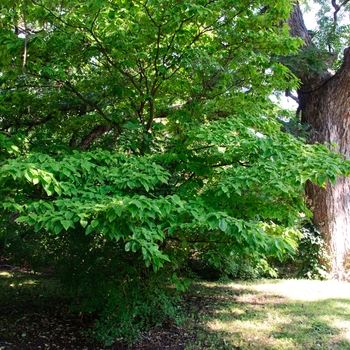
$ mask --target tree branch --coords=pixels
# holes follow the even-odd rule
[[[23,6],[23,19],[25,30],[24,48],[22,66],[22,70],[24,70],[26,64],[27,52],[28,34],[27,24],[26,15],[27,8],[28,2],[28,0],[26,0],[24,5]]]
[[[122,133],[122,129],[120,125],[109,118],[107,116],[103,111],[98,105],[98,104],[84,97],[68,80],[64,84],[64,89],[65,87],[68,91],[72,92],[80,99],[95,110],[110,124],[116,127],[120,135]]]
[[[87,135],[82,139],[78,146],[78,147],[83,149],[87,149],[91,143],[92,142],[98,137],[112,130],[114,128],[111,126],[104,125],[100,125],[98,126],[97,126]],[[71,142],[74,142],[73,139],[72,137]]]
[[[341,8],[345,6],[350,0],[346,0],[339,5],[336,2],[336,0],[332,0],[332,2],[331,0],[332,6],[335,10],[333,14],[334,24],[335,26],[337,23],[337,15]]]
[[[28,128],[28,132],[32,127],[39,125],[45,124],[48,121],[52,120],[55,116],[51,115],[41,119],[37,119],[32,121],[28,121],[21,123],[20,123],[19,127],[21,127],[23,126]],[[0,130],[6,130],[16,125],[16,123],[11,123],[13,124],[9,124],[2,126]],[[17,126],[18,128],[18,123]]]

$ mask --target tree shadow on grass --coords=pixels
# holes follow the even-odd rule
[[[237,282],[226,284],[200,282],[194,283],[189,291],[185,294],[182,309],[184,314],[179,315],[179,323],[169,320],[143,334],[142,340],[129,347],[125,344],[117,343],[109,347],[90,342],[88,335],[84,332],[92,327],[96,315],[81,315],[70,311],[70,300],[68,295],[62,294],[58,282],[49,275],[34,274],[27,270],[0,270],[0,349],[51,349],[55,348],[84,349],[121,349],[184,350],[257,349],[261,350],[282,349],[337,349],[341,350],[350,349],[350,298],[332,297],[315,300],[292,300],[282,292],[259,290],[255,286],[264,286],[264,280],[253,283]],[[300,282],[295,281],[297,287]]]
[[[198,309],[191,312],[197,315],[197,338],[202,338],[199,344],[189,344],[188,349],[197,349],[204,344],[205,349],[330,349],[350,349],[350,298],[328,298],[314,301],[306,300],[292,300],[281,293],[265,292],[256,290],[253,283],[245,285],[239,284],[218,285],[205,283],[197,284],[197,291],[192,292],[192,298],[197,298],[196,302],[191,303],[192,307]]]
[[[84,316],[71,312],[70,307],[71,299],[63,293],[57,280],[49,274],[38,274],[24,268],[10,267],[0,269],[0,349],[90,349],[101,349],[93,344],[89,344],[84,330],[90,328],[94,318],[88,316]]]

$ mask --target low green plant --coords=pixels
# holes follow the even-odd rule
[[[102,236],[85,235],[83,231],[78,231],[73,234],[67,234],[63,235],[59,244],[61,250],[55,255],[60,256],[56,263],[56,271],[63,285],[73,298],[72,310],[92,314],[96,316],[95,327],[89,331],[92,338],[107,345],[111,345],[117,340],[130,343],[139,337],[141,333],[152,326],[159,325],[166,319],[177,319],[180,312],[176,306],[178,298],[177,288],[172,288],[172,283],[167,277],[168,269],[161,270],[157,273],[151,268],[144,265],[142,258],[132,255],[124,250],[124,246],[115,241],[107,240]]]
[[[328,268],[329,258],[326,249],[324,240],[320,232],[313,225],[309,224],[301,229],[302,237],[300,241],[298,250],[296,254],[295,261],[295,266],[297,270],[297,275],[301,277],[306,277],[310,279],[325,279],[329,278],[328,271],[327,273]]]
[[[152,326],[160,326],[165,322],[175,322],[181,318],[181,311],[176,305],[180,302],[176,295],[171,295],[175,291],[167,290],[160,283],[159,277],[153,274],[146,279],[138,279],[125,282],[123,288],[114,289],[111,293],[107,302],[101,312],[94,328],[91,332],[92,337],[98,341],[102,341],[105,345],[112,345],[116,340],[129,343],[140,337],[142,331],[146,331]]]
[[[178,290],[185,290],[187,283],[173,273],[173,279],[168,277],[169,269],[162,269],[157,273],[150,267],[146,267],[142,258],[125,251],[124,246],[114,240],[108,240],[102,235],[86,235],[84,230],[66,231],[58,235],[49,235],[45,232],[19,231],[8,236],[4,247],[4,255],[10,264],[17,264],[30,266],[36,271],[49,266],[59,284],[61,292],[71,302],[71,312],[95,318],[95,325],[93,329],[87,330],[93,339],[105,344],[109,345],[118,340],[130,343],[151,326],[160,325],[164,321],[178,321],[181,317],[181,309],[176,306],[180,304]]]
[[[263,277],[272,277],[274,278],[278,276],[277,269],[270,265],[267,258],[265,259],[260,256],[243,256],[231,254],[229,257],[220,256],[217,252],[208,251],[201,254],[200,258],[192,259],[190,261],[190,268],[202,279],[210,281],[222,281],[227,279],[254,280]]]
[[[228,276],[229,276],[233,279],[248,280],[253,280],[264,277],[273,277],[273,278],[277,277],[277,272],[275,268],[268,263],[266,259],[262,259],[254,260],[250,258],[242,259],[237,256],[235,260],[229,260],[226,265],[225,270]]]
[[[324,240],[321,233],[313,225],[308,223],[303,226],[300,230],[301,236],[299,243],[298,248],[294,254],[290,254],[282,263],[275,260],[271,261],[271,265],[276,267],[279,272],[280,276],[323,280],[329,278],[328,269],[330,260],[326,248]]]

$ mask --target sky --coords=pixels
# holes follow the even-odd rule
[[[320,6],[317,4],[312,3],[314,4],[308,6],[310,6],[310,11],[306,11],[305,8],[305,6],[301,6],[303,12],[303,16],[306,27],[310,30],[315,30],[317,27],[316,14],[318,11]]]

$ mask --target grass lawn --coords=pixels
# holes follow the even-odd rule
[[[285,349],[350,349],[350,284],[331,281],[287,280],[264,280],[253,282],[245,282],[237,281],[224,284],[202,282],[194,284],[191,293],[192,303],[192,313],[196,330],[196,343],[188,345],[185,349]]]
[[[0,350],[25,349],[148,349],[156,350],[169,349],[177,350],[263,349],[335,349],[350,350],[350,284],[330,281],[286,280],[261,280],[253,282],[232,281],[226,280],[222,283],[206,282],[194,282],[185,296],[184,306],[185,316],[181,316],[182,322],[178,324],[168,324],[155,328],[144,334],[143,339],[129,348],[124,344],[118,344],[108,347],[89,342],[84,330],[92,326],[94,321],[92,316],[72,313],[69,309],[69,300],[60,294],[57,281],[50,277],[15,268],[0,271]]]

